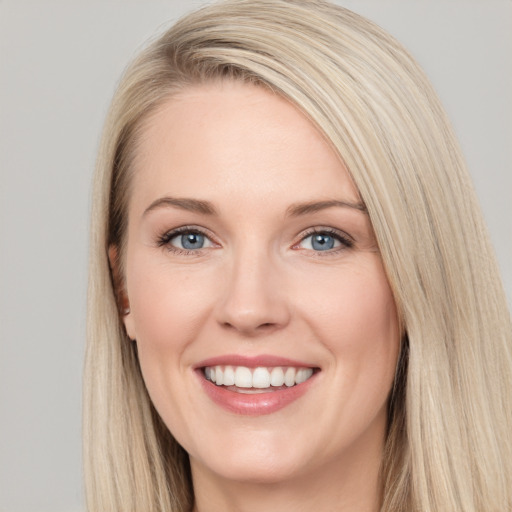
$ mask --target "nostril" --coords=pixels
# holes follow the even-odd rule
[[[276,324],[271,322],[265,322],[267,323],[262,323],[254,327],[250,326],[250,330],[268,330],[276,327]],[[249,329],[244,329],[244,326],[237,326],[236,324],[229,322],[223,322],[223,326],[227,328],[239,330],[247,330]]]
[[[278,323],[274,322],[262,322],[260,323],[256,322],[252,323],[248,322],[231,322],[227,321],[220,324],[225,332],[236,332],[245,337],[252,338],[256,338],[262,336],[271,336],[275,331],[279,331],[282,326]]]

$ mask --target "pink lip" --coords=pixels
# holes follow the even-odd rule
[[[237,393],[222,386],[218,386],[205,379],[203,371],[203,367],[221,365],[244,366],[252,368],[258,367],[291,366],[302,368],[312,368],[311,364],[285,358],[267,355],[252,357],[233,355],[225,355],[204,360],[194,367],[204,391],[213,402],[228,411],[236,414],[254,416],[269,414],[276,412],[302,397],[310,388],[316,379],[317,372],[308,380],[300,384],[287,388],[281,388],[267,393],[247,394]]]
[[[263,354],[258,356],[243,356],[234,354],[212,357],[203,361],[195,365],[195,369],[220,365],[243,366],[250,368],[262,367],[285,366],[290,366],[302,368],[310,368],[315,366],[308,363],[281,357]]]

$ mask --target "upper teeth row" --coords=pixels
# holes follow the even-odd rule
[[[204,368],[205,378],[218,385],[231,386],[236,386],[242,388],[267,388],[271,386],[277,387],[285,385],[289,387],[303,382],[310,378],[313,373],[313,368],[277,367],[269,368],[263,367],[251,368],[240,366],[215,366]]]

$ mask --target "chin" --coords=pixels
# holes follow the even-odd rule
[[[245,460],[235,457],[235,460],[226,460],[217,467],[210,467],[209,469],[220,477],[230,481],[249,484],[278,484],[292,479],[300,473],[298,469],[298,464],[292,461],[278,460]]]
[[[291,442],[289,447],[281,439],[277,439],[273,442],[263,441],[259,442],[255,441],[254,436],[249,435],[250,443],[246,439],[243,446],[233,442],[228,449],[216,450],[213,454],[209,449],[209,456],[205,459],[198,459],[191,457],[192,469],[196,465],[206,467],[208,471],[223,479],[243,483],[266,484],[275,484],[289,480],[301,474],[308,465],[303,461],[308,458],[306,454],[300,455]]]

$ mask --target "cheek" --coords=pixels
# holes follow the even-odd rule
[[[379,339],[383,341],[390,339],[396,340],[398,336],[398,323],[395,303],[381,263],[377,255],[369,255],[356,269],[347,266],[327,275],[315,275],[313,271],[308,273],[308,281],[301,286],[302,290],[295,292],[303,297],[301,307],[312,323],[323,332],[323,337],[332,341],[335,347],[351,349],[377,344]]]
[[[179,434],[186,423],[187,405],[195,402],[188,385],[184,385],[191,377],[190,368],[186,365],[190,360],[188,350],[200,336],[210,315],[213,292],[209,284],[213,279],[198,269],[178,269],[168,264],[165,258],[157,258],[153,255],[135,253],[132,257],[128,255],[126,268],[127,282],[127,290],[131,311],[126,320],[131,327],[133,337],[136,341],[140,366],[148,392],[154,405],[165,422],[173,433]]]
[[[395,303],[379,257],[369,257],[357,270],[349,269],[343,270],[326,281],[330,285],[320,290],[318,286],[308,286],[308,289],[318,291],[308,294],[303,303],[302,308],[311,328],[330,352],[340,389],[346,390],[345,400],[371,400],[378,402],[385,400],[393,382],[400,343],[399,325]]]
[[[353,403],[371,414],[378,411],[386,404],[394,379],[400,344],[400,338],[395,304],[388,283],[383,277],[383,272],[379,272],[377,277],[368,282],[366,286],[362,286],[358,293],[354,293],[353,307],[348,309],[347,322],[354,319],[350,327],[353,341],[346,346],[348,358],[352,363],[348,369],[352,373],[351,377],[354,383],[354,397],[358,398],[359,404]]]
[[[374,271],[354,277],[354,281],[349,282],[349,294],[344,303],[344,308],[339,327],[342,332],[347,332],[346,345],[341,345],[359,364],[361,374],[365,374],[364,369],[376,372],[375,377],[382,375],[385,379],[394,373],[399,344],[399,335],[397,314],[393,296],[379,263]]]
[[[334,329],[343,336],[340,338],[346,342],[339,347],[344,348],[353,353],[359,353],[363,356],[371,356],[371,353],[386,353],[395,345],[398,339],[398,324],[396,310],[393,298],[386,281],[377,278],[371,279],[368,275],[344,282],[346,292],[338,301],[339,307],[337,311],[338,322],[333,327],[332,336],[335,336]],[[331,314],[334,318],[335,312],[331,310]]]
[[[165,349],[171,346],[178,347],[185,344],[194,337],[195,333],[201,325],[202,319],[206,317],[211,306],[208,279],[193,269],[191,271],[175,268],[163,262],[155,261],[156,258],[147,258],[134,256],[127,266],[127,289],[131,310],[133,336],[140,344],[146,344],[154,349]]]

